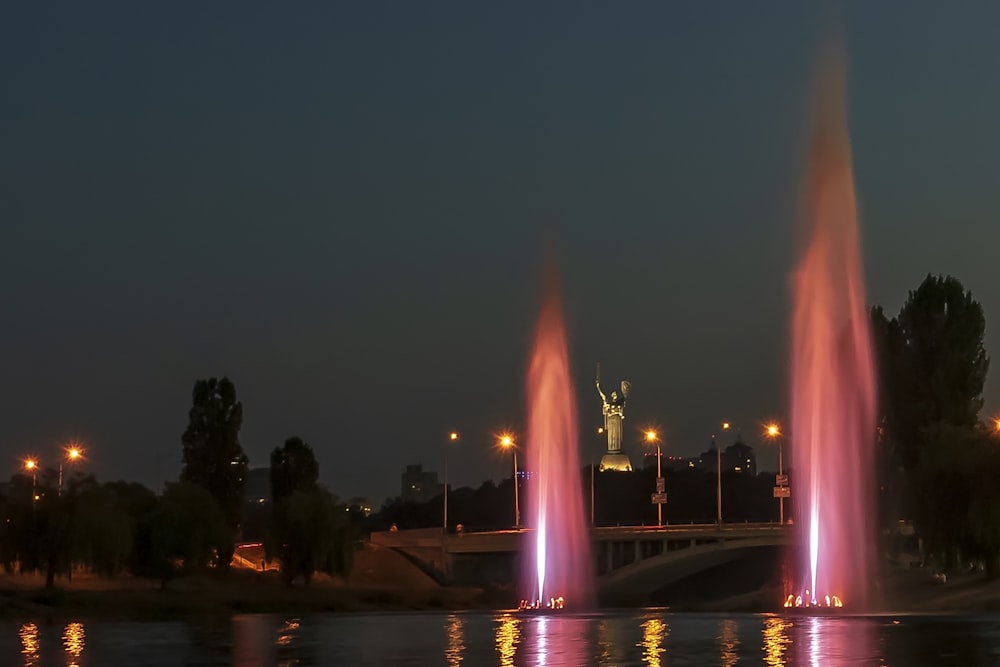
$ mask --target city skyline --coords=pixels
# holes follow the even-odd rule
[[[525,377],[546,248],[555,247],[562,283],[584,463],[601,454],[599,398],[592,385],[597,362],[607,383],[632,382],[623,446],[638,455],[642,429],[654,424],[663,435],[664,455],[696,456],[725,419],[755,448],[763,470],[773,456],[754,430],[771,419],[787,424],[790,276],[798,258],[799,206],[815,57],[828,30],[822,10],[789,2],[769,8],[565,5],[531,9],[455,5],[315,7],[275,16],[262,8],[68,7],[62,12],[19,6],[2,29],[10,102],[0,108],[3,281],[5,381],[0,387],[8,475],[30,454],[46,466],[70,440],[85,445],[88,469],[104,480],[131,478],[151,486],[177,477],[192,388],[199,378],[229,376],[244,406],[243,446],[253,467],[266,467],[270,451],[295,434],[314,446],[322,479],[340,498],[393,496],[406,463],[440,471],[446,446],[452,485],[471,486],[509,475],[509,457],[492,447],[498,430],[523,432]],[[993,33],[1000,7],[948,11],[932,2],[911,3],[906,10],[848,1],[841,18],[848,61],[848,99],[869,301],[894,314],[927,273],[955,275],[983,306],[989,323],[1000,316],[1000,288],[992,276],[992,248],[1000,241],[992,192],[998,173],[1000,94],[990,84],[1000,50]],[[984,418],[1000,410],[1000,382],[987,378]],[[986,351],[1000,350],[1000,329],[987,326]]]

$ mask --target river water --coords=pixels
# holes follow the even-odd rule
[[[965,667],[1000,664],[1000,616],[886,616],[817,618],[758,615],[671,614],[665,610],[649,609],[583,615],[521,616],[501,612],[336,614],[296,617],[273,615],[240,615],[212,620],[164,622],[85,620],[51,622],[0,620],[0,665],[34,667],[216,666],[231,665],[242,667],[352,666],[544,666],[771,665],[920,667],[927,665],[961,665]]]

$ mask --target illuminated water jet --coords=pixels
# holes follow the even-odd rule
[[[805,251],[795,275],[792,347],[792,449],[795,485],[794,500],[798,527],[805,531],[807,554],[803,569],[806,580],[791,596],[792,606],[823,607],[828,595],[840,605],[843,598],[854,608],[865,606],[869,587],[868,545],[871,534],[875,383],[864,286],[849,137],[847,129],[843,58],[838,56],[827,61],[817,99],[805,202],[805,215],[809,236]]]
[[[546,274],[545,296],[536,330],[527,381],[527,485],[529,526],[536,528],[529,558],[524,559],[522,582],[529,608],[560,608],[564,605],[578,608],[591,605],[593,596],[589,533],[585,518],[578,450],[577,418],[559,290],[559,280],[551,267]]]

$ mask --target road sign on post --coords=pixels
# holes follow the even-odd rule
[[[651,500],[652,504],[665,504],[667,501],[667,497],[666,493],[659,492],[661,493],[657,493],[651,494]]]
[[[663,494],[665,491],[665,479],[662,477],[658,477],[656,480],[656,494]]]
[[[773,498],[790,498],[790,487],[786,486],[775,486],[773,489]]]
[[[777,474],[776,477],[776,482],[775,482],[777,486],[788,486],[789,482],[788,474]]]

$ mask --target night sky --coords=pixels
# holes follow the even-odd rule
[[[0,427],[5,478],[28,452],[52,462],[65,442],[78,438],[88,449],[86,468],[103,480],[127,478],[155,486],[177,477],[194,380],[228,374],[244,404],[243,445],[253,465],[265,466],[271,449],[297,434],[315,447],[323,480],[340,497],[399,495],[399,476],[408,462],[440,470],[448,430],[463,434],[448,456],[452,483],[471,486],[509,473],[510,460],[493,448],[494,432],[523,430],[525,373],[548,245],[560,262],[585,461],[599,453],[600,404],[592,380],[599,360],[607,388],[626,377],[634,389],[626,411],[626,450],[638,461],[640,426],[659,425],[668,454],[696,455],[725,418],[757,446],[760,422],[787,416],[789,311],[814,64],[833,14],[816,2],[732,3],[316,3],[309,6],[206,3],[22,3],[0,15],[0,281],[2,368]],[[837,13],[848,53],[849,103],[869,299],[894,314],[928,272],[957,276],[987,310],[987,352],[1000,351],[1000,283],[995,278],[1000,142],[1000,4],[853,2]],[[1000,369],[994,368],[986,389],[986,412],[1000,411]]]

